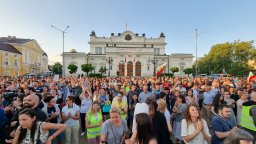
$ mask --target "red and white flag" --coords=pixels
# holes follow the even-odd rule
[[[248,82],[250,82],[254,79],[256,78],[256,75],[255,75],[250,71],[249,75],[247,79]]]
[[[162,64],[159,68],[158,66],[156,74],[158,76],[159,75],[164,72],[164,71],[166,67],[166,63]]]

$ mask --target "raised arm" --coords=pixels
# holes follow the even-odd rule
[[[43,123],[42,125],[42,129],[43,131],[47,131],[51,129],[56,129],[57,131],[48,138],[47,143],[51,142],[54,138],[55,138],[62,132],[67,128],[67,125],[63,124],[47,123]]]

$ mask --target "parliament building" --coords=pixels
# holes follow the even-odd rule
[[[156,72],[158,67],[165,63],[166,65],[165,73],[170,73],[170,67],[178,67],[180,71],[174,74],[177,75],[185,75],[183,71],[186,68],[192,68],[193,60],[193,55],[185,53],[178,53],[166,54],[166,50],[167,44],[165,41],[165,37],[164,33],[160,33],[159,37],[153,38],[147,38],[145,34],[134,33],[127,30],[122,33],[116,33],[118,34],[111,33],[109,37],[104,36],[100,37],[96,35],[94,31],[91,32],[90,37],[90,41],[88,42],[90,46],[90,53],[81,52],[77,52],[74,48],[69,52],[64,52],[65,75],[67,76],[70,75],[67,68],[69,64],[74,64],[78,66],[78,71],[77,69],[76,75],[85,73],[81,69],[81,64],[92,64],[94,70],[90,73],[99,73],[99,69],[102,67],[107,69],[106,76],[116,76],[118,72],[119,76],[145,76],[143,77],[152,76]]]

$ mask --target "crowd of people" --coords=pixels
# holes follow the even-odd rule
[[[229,144],[234,143],[247,144],[255,142],[256,132],[256,80],[248,81],[244,78],[235,77],[214,79],[210,78],[168,77],[153,77],[147,78],[141,77],[135,78],[117,77],[97,78],[81,77],[77,78],[73,77],[61,78],[56,80],[52,77],[40,78],[33,77],[29,78],[15,77],[0,77],[0,143],[27,144],[47,143],[60,144],[70,144],[87,143],[79,140],[81,137],[85,137],[90,144],[168,144],[176,143],[186,144],[205,144],[209,143],[214,144]]]

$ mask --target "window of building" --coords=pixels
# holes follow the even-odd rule
[[[14,66],[18,66],[18,55],[16,53],[14,56]]]
[[[14,65],[17,66],[18,66],[18,60],[16,58],[14,61]]]
[[[95,53],[98,54],[102,54],[102,48],[100,47],[96,47],[95,49]]]
[[[9,57],[9,53],[7,51],[5,54],[5,58],[4,63],[7,67],[9,64],[9,59],[10,61]]]
[[[180,70],[178,71],[183,72],[184,68],[184,66],[180,66]]]
[[[5,74],[6,76],[10,76],[10,71],[6,71]]]
[[[160,55],[160,48],[154,48],[154,51],[155,55]]]

